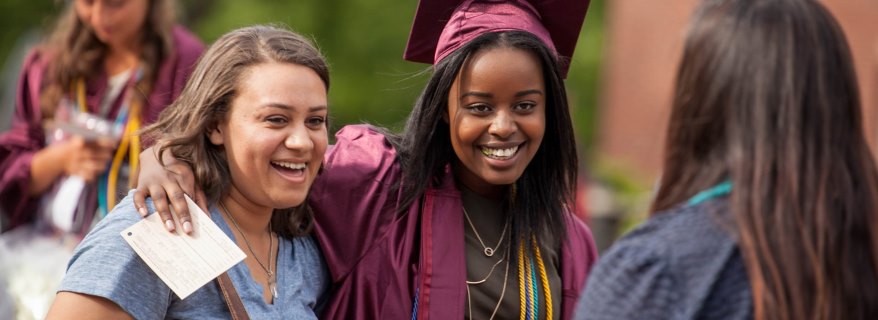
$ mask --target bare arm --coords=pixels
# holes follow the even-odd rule
[[[86,141],[79,137],[73,137],[68,140],[48,145],[34,154],[31,165],[31,183],[28,191],[30,195],[35,196],[44,193],[60,175],[73,175],[81,177],[87,181],[92,181],[105,170],[111,159],[115,144],[113,140]]]
[[[207,202],[203,191],[196,187],[193,171],[187,164],[177,160],[166,151],[163,157],[164,166],[158,161],[156,149],[152,147],[143,151],[140,155],[140,167],[137,180],[137,187],[134,196],[135,205],[142,216],[148,215],[145,197],[151,197],[157,211],[162,219],[166,224],[166,229],[172,232],[175,228],[174,220],[169,209],[169,201],[179,218],[179,222],[184,232],[188,233],[192,232],[191,221],[184,195],[194,195],[193,200],[207,213]]]
[[[134,319],[115,303],[107,299],[100,297],[78,293],[62,291],[58,293],[45,319],[53,320],[58,319]]]

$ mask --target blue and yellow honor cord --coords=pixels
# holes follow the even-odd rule
[[[534,256],[527,256],[524,249],[527,241],[522,241],[519,246],[518,251],[518,270],[520,298],[520,320],[535,320],[539,318],[539,289],[537,283],[541,283],[546,306],[546,319],[553,319],[553,303],[547,273],[541,252],[535,236],[531,236],[531,244],[534,250]],[[539,282],[537,279],[537,271],[534,269],[536,264],[539,276]]]
[[[120,143],[116,150],[109,170],[102,175],[98,182],[98,202],[99,212],[102,217],[112,210],[116,203],[117,186],[121,169],[127,153],[130,173],[137,172],[138,161],[141,147],[140,137],[135,133],[140,129],[142,122],[141,118],[142,112],[139,100],[131,98],[134,84],[139,80],[142,75],[141,70],[137,68],[123,93],[126,97],[114,123],[116,128],[123,127],[123,132]],[[71,90],[76,98],[77,105],[80,112],[88,112],[85,83],[84,79],[79,78],[71,86]]]

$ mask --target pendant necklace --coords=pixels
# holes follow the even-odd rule
[[[472,229],[474,234],[484,250],[484,254],[489,257],[492,257],[496,250],[500,247],[502,243],[507,229],[509,225],[508,219],[501,234],[496,246],[492,247],[487,247],[480,236],[470,218],[467,212],[465,207],[463,207],[463,211],[466,219],[468,223]]]
[[[273,244],[274,236],[271,236],[271,221],[269,224],[269,242],[268,267],[262,263],[253,250],[251,245],[243,232],[222,201],[220,201],[220,205],[227,216],[232,222],[235,228],[241,235],[248,249],[258,264],[266,274],[268,278],[269,289],[272,297],[273,302],[278,296],[276,284],[276,278],[274,273],[271,268],[272,268]]]

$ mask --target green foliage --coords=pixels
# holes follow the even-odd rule
[[[229,0],[182,0],[180,19],[208,44],[230,29],[255,24],[279,24],[313,37],[330,61],[332,73],[330,96],[333,130],[346,124],[365,122],[399,129],[430,74],[428,65],[407,62],[402,59],[417,1],[379,0],[306,0],[292,1],[269,0],[235,1]],[[567,85],[581,146],[593,145],[594,137],[603,28],[603,0],[593,0],[573,60]],[[0,59],[4,59],[19,36],[26,30],[41,26],[45,30],[65,2],[12,0],[3,0],[0,4],[0,20],[4,26],[0,30]]]
[[[30,31],[35,30],[45,31],[49,28],[60,7],[52,1],[5,0],[0,1],[0,65],[6,62],[8,56],[23,34]],[[12,63],[22,63],[19,61],[9,62]]]
[[[274,1],[270,0],[252,1],[216,1],[194,25],[194,30],[208,42],[230,29],[256,23],[277,23],[288,26],[301,33],[313,36],[331,63],[332,71],[330,98],[334,130],[346,124],[366,122],[399,129],[427,79],[429,65],[405,62],[402,58],[414,13],[417,7],[416,1],[374,0]],[[570,76],[567,84],[581,145],[591,145],[594,139],[599,73],[603,36],[603,1],[597,0],[592,2],[571,67]]]
[[[330,62],[332,74],[331,78],[330,101],[333,127],[337,129],[346,124],[368,122],[385,126],[398,127],[407,114],[426,78],[415,74],[429,66],[405,62],[402,57],[416,3],[391,0],[333,0],[311,1],[281,1],[262,0],[258,1],[217,1],[201,19],[194,24],[194,30],[207,41],[211,41],[230,29],[251,24],[278,24],[287,26],[300,33],[313,37]]]

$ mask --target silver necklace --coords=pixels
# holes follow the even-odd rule
[[[469,216],[467,211],[465,207],[463,207],[463,211],[466,219],[473,231],[477,239],[480,243],[484,250],[484,254],[489,257],[492,257],[496,250],[500,247],[502,243],[507,229],[509,225],[508,220],[507,220],[496,246],[492,247],[486,246],[476,229]]]
[[[227,216],[242,237],[248,249],[253,256],[253,257],[266,274],[267,274],[269,287],[273,301],[277,298],[276,278],[274,273],[272,270],[272,252],[274,238],[271,234],[271,221],[269,224],[269,241],[268,268],[259,260],[252,247],[245,235],[222,201],[220,201],[220,205]]]

